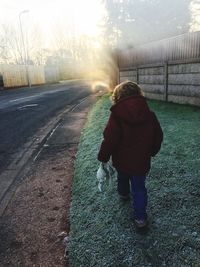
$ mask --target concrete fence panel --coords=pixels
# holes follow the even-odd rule
[[[162,83],[161,85],[159,84],[160,85],[156,84],[145,84],[139,83],[144,92],[152,93],[157,94],[164,94],[164,86]]]
[[[120,82],[126,81],[129,80],[133,82],[137,82],[137,77],[135,76],[122,76],[124,77],[120,77]]]
[[[182,104],[188,104],[198,106],[200,106],[200,98],[194,97],[181,96],[169,95],[168,97],[168,101],[171,102]]]
[[[168,85],[168,94],[171,95],[179,96],[192,97],[200,97],[200,84],[199,86],[187,85]]]
[[[159,94],[150,92],[146,91],[148,92],[145,91],[145,97],[151,99],[159,100],[164,101],[165,99],[164,95],[163,94]]]
[[[144,84],[155,84],[155,85],[159,84],[163,84],[164,79],[163,75],[139,75],[139,81],[137,82]]]
[[[135,69],[136,70],[127,71],[123,71],[119,73],[120,78],[119,76],[120,83],[121,82],[128,80],[135,82],[137,82],[137,70]]]
[[[121,77],[136,77],[137,73],[137,70],[133,70],[131,71],[124,71],[121,73]]]
[[[196,105],[200,106],[200,31],[198,32],[184,34],[174,37],[157,41],[128,49],[120,50],[118,56],[118,62],[120,77],[120,81],[129,79],[138,82],[144,90],[146,97],[181,103]],[[129,74],[136,71],[136,75]]]
[[[168,79],[168,84],[177,85],[200,85],[200,73],[185,73],[183,74],[169,74]]]
[[[141,68],[143,67],[139,68],[141,67],[138,68],[138,72],[140,76],[143,75],[164,75],[164,70],[163,66],[159,67],[145,67]]]
[[[178,64],[172,65],[168,67],[168,73],[171,74],[177,74],[194,73],[200,73],[200,63],[189,63],[185,64]]]
[[[137,66],[137,68],[131,69],[121,69],[119,73],[120,73],[120,81],[126,80],[130,80],[138,82],[138,83],[144,91],[147,98],[170,101],[172,102],[188,104],[196,105],[200,106],[200,58],[198,63],[196,58],[195,62],[191,62],[194,60],[188,60],[188,62],[185,61],[160,63],[160,65],[158,68],[158,64],[145,65]],[[133,76],[132,74],[136,74]]]

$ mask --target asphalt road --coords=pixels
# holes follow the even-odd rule
[[[68,107],[77,103],[77,102],[91,94],[90,86],[84,81],[75,81],[64,84],[61,84],[28,88],[22,88],[0,91],[0,174],[5,170],[8,165],[12,162],[17,154],[27,142],[34,138],[35,133],[42,127],[43,127],[54,117],[60,112]]]

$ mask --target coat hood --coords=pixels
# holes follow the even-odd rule
[[[125,122],[130,124],[141,123],[147,120],[149,116],[150,112],[150,110],[148,106],[144,97],[142,96],[132,96],[124,98],[114,105],[110,109],[114,116]]]

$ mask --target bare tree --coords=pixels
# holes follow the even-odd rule
[[[20,42],[20,37],[15,27],[14,27],[10,25],[1,25],[0,28],[1,28],[0,33],[0,59],[2,63],[11,64],[22,64],[23,62],[22,52]]]

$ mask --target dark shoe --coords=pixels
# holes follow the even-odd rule
[[[137,228],[142,229],[146,227],[147,227],[148,223],[148,221],[144,219],[140,219],[140,220],[135,219],[134,221]]]

